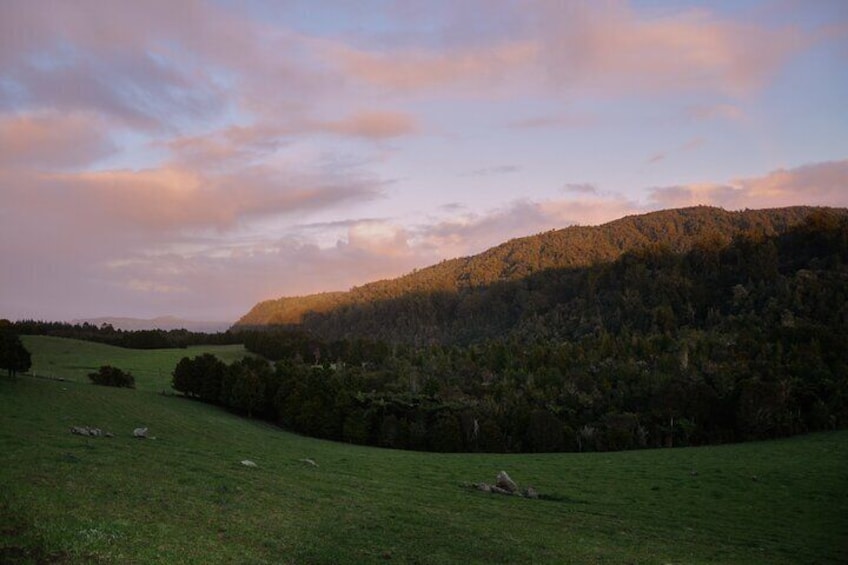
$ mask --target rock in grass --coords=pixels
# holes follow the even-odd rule
[[[534,487],[530,486],[522,490],[517,490],[511,491],[498,485],[493,485],[486,483],[462,483],[462,487],[472,489],[487,493],[500,494],[500,495],[515,496],[531,499],[540,499],[541,497],[537,490]]]
[[[83,426],[72,426],[70,430],[72,434],[90,437],[101,437],[103,434],[102,429]]]
[[[248,467],[257,467],[257,464],[251,460],[248,460],[246,459],[241,461],[241,464]]]
[[[517,492],[519,490],[517,485],[509,476],[505,471],[500,471],[497,476],[496,481],[496,486],[511,493]]]
[[[528,486],[525,490],[523,494],[526,498],[534,499],[538,499],[539,498],[539,494],[538,493],[532,486]]]
[[[141,427],[139,428],[135,428],[133,432],[133,436],[137,438],[147,438],[148,430],[147,426],[142,428]]]

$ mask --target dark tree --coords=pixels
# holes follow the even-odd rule
[[[8,331],[0,331],[0,369],[7,369],[9,376],[14,376],[18,372],[25,372],[29,370],[32,364],[30,352],[24,347],[18,335]]]
[[[108,386],[127,388],[135,388],[135,383],[133,375],[118,368],[107,365],[102,367],[96,372],[88,374],[89,378],[94,384]]]
[[[230,405],[235,408],[246,412],[248,417],[252,417],[253,413],[261,408],[265,397],[265,387],[263,382],[257,372],[252,368],[250,363],[244,362],[236,362],[229,369],[233,379],[230,400]]]
[[[220,402],[222,383],[229,368],[219,359],[210,353],[206,353],[192,358],[186,357],[182,358],[175,368],[172,374],[172,388],[190,397],[197,397],[206,402],[215,403]]]
[[[172,373],[172,388],[186,396],[190,396],[198,394],[196,383],[194,378],[195,370],[195,363],[189,357],[183,357],[178,363]]]

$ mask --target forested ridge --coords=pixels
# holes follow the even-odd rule
[[[736,235],[775,236],[802,222],[815,208],[804,207],[734,212],[701,206],[628,217],[595,227],[576,226],[513,240],[471,257],[449,260],[396,279],[375,282],[343,292],[324,293],[302,297],[289,297],[258,303],[235,327],[282,325],[301,328],[326,340],[364,338],[417,345],[467,343],[493,338],[535,322],[540,315],[550,321],[554,316],[565,316],[564,309],[584,320],[603,309],[603,304],[590,304],[576,284],[596,284],[595,279],[604,275],[603,265],[611,265],[626,255],[631,262],[649,261],[651,255],[679,255],[697,247],[707,252],[727,246]],[[831,214],[844,215],[846,210],[830,210]],[[588,272],[591,280],[580,282]],[[624,286],[637,281],[620,281]],[[562,330],[574,336],[571,328]]]
[[[245,362],[228,369],[209,358],[184,361],[175,373],[175,388],[188,395],[274,421],[296,431],[325,438],[395,447],[447,451],[512,451],[601,450],[714,443],[776,437],[848,426],[848,214],[845,210],[799,208],[735,213],[699,208],[626,219],[604,235],[630,230],[677,235],[628,248],[611,261],[590,260],[588,265],[541,269],[521,277],[454,291],[417,292],[304,317],[303,324],[238,331],[249,349],[277,363]],[[501,258],[546,234],[487,252]],[[655,222],[662,217],[675,219],[669,228]]]

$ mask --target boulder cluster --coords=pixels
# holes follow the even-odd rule
[[[531,485],[521,490],[505,471],[500,471],[497,475],[496,480],[494,484],[484,483],[473,483],[468,486],[484,492],[507,495],[521,496],[526,498],[535,499],[539,499],[539,494]]]

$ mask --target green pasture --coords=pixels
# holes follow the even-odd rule
[[[848,561],[848,432],[830,432],[777,441],[711,447],[609,453],[516,455],[415,453],[349,445],[306,438],[175,395],[161,394],[162,382],[154,380],[159,362],[164,375],[171,361],[159,351],[141,352],[129,370],[145,367],[153,373],[138,390],[94,386],[78,374],[66,382],[22,376],[0,379],[0,563],[433,563],[843,563]],[[488,494],[468,488],[464,483],[491,481],[504,469],[521,485],[532,485],[544,496],[539,500]],[[70,434],[70,426],[95,426],[116,436],[95,438]],[[132,429],[144,426],[155,439],[134,439]],[[36,345],[32,360],[40,364],[43,350]],[[54,365],[58,375],[71,376],[60,365]],[[256,462],[256,467],[241,465],[242,459]]]
[[[144,350],[122,348],[93,342],[46,336],[22,336],[23,345],[32,353],[32,367],[29,374],[42,377],[60,378],[78,382],[90,382],[87,375],[104,365],[111,365],[132,373],[135,379],[137,389],[155,391],[170,390],[171,373],[181,358],[212,353],[228,364],[249,354],[242,345],[229,345],[195,346],[182,349],[166,349]]]

